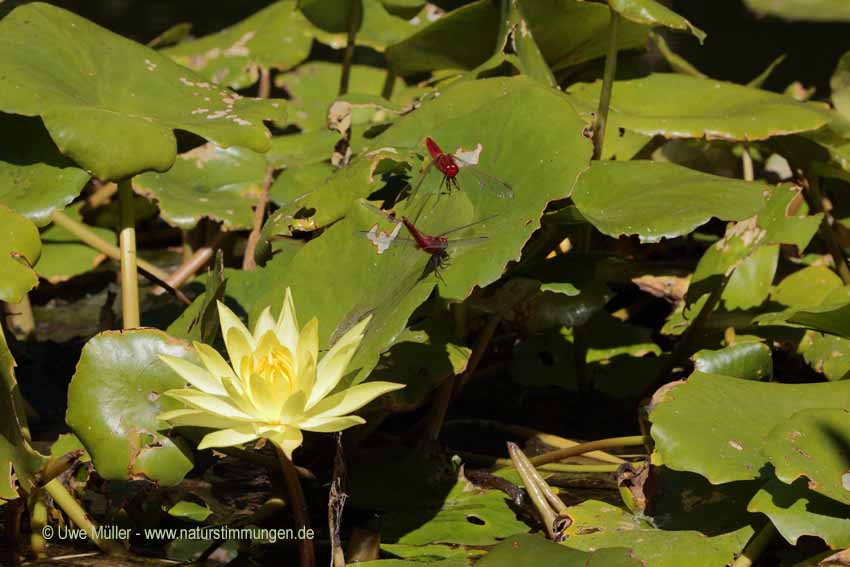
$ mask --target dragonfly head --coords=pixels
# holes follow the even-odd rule
[[[459,168],[457,164],[452,161],[445,165],[443,171],[446,176],[450,178],[454,178],[459,173]]]

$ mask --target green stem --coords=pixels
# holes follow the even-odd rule
[[[541,517],[550,539],[557,542],[563,540],[563,532],[569,525],[569,519],[566,515],[567,507],[552,490],[519,447],[511,442],[507,442],[508,450],[512,463],[517,470],[528,493],[534,505]]]
[[[647,442],[646,438],[642,435],[611,438],[582,443],[533,457],[529,460],[534,466],[538,466],[556,462],[567,458],[581,455],[594,451],[621,447],[642,446]],[[615,469],[620,465],[612,464]]]
[[[355,49],[357,29],[361,20],[362,0],[351,0],[350,5],[347,36],[347,42],[344,54],[342,73],[340,82],[339,95],[343,95],[347,93],[349,88],[350,73]]]
[[[731,567],[751,567],[768,545],[777,532],[772,522],[768,521],[762,529],[753,537],[747,545],[740,556],[735,560]]]
[[[45,558],[46,542],[43,531],[48,522],[48,513],[46,504],[43,495],[39,490],[30,495],[30,524],[31,528],[30,539],[30,548],[33,555],[37,558]]]
[[[101,539],[97,537],[97,525],[68,491],[65,487],[57,478],[44,485],[44,489],[53,499],[57,506],[62,509],[72,522],[79,528],[85,531],[92,542],[102,551],[106,553],[117,554],[123,554],[125,550],[118,541],[109,539]]]
[[[103,239],[91,230],[88,226],[69,217],[61,211],[58,211],[53,214],[52,220],[56,225],[60,226],[81,240],[85,244],[115,260],[121,260],[121,252],[119,248],[113,244]],[[155,277],[163,281],[167,281],[169,277],[167,273],[154,265],[142,259],[137,259],[137,265]]]
[[[661,367],[654,382],[650,387],[653,391],[659,386],[664,383],[670,373],[684,358],[690,350],[694,339],[702,333],[711,315],[719,303],[730,276],[724,276],[722,281],[711,293],[697,316],[680,337],[669,357]]]
[[[539,466],[535,465],[537,469],[547,472],[572,473],[606,473],[615,472],[619,469],[620,465],[616,464],[571,464],[551,463]],[[499,458],[472,452],[453,450],[451,452],[461,457],[464,462],[501,469],[506,468],[513,468],[513,461],[508,458]]]
[[[383,86],[381,95],[383,99],[389,100],[391,99],[397,77],[396,73],[389,69],[388,69],[385,77],[385,81]]]
[[[265,176],[260,195],[259,200],[254,211],[253,226],[249,236],[244,255],[242,269],[248,271],[252,271],[256,269],[256,249],[260,238],[266,211],[269,199],[269,191],[273,178],[274,169],[270,166],[266,171]]]
[[[310,529],[310,521],[306,503],[296,468],[292,462],[280,448],[275,445],[275,449],[278,455],[287,491],[289,505],[292,511],[296,534],[303,533]],[[305,537],[299,541],[299,549],[300,567],[315,567],[316,561],[312,538]]]
[[[19,340],[27,340],[34,337],[35,333],[35,323],[31,305],[28,294],[25,293],[19,303],[6,303],[7,322],[9,331]]]
[[[604,70],[603,81],[594,129],[593,144],[594,142],[593,160],[600,160],[602,155],[607,122],[617,63],[617,40],[620,21],[620,15],[609,7],[610,17],[608,36],[608,46]]]
[[[807,186],[805,193],[809,206],[813,213],[823,213],[823,217],[819,229],[819,233],[828,251],[832,258],[836,268],[845,285],[850,285],[850,269],[842,247],[830,223],[829,216],[823,209],[823,198],[818,177],[813,173],[809,172],[806,174]]]
[[[125,178],[118,182],[120,228],[119,237],[120,251],[123,327],[127,329],[139,327],[140,323],[136,244],[135,219],[133,201],[133,193],[130,178]]]

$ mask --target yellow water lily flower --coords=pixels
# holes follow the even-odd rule
[[[350,414],[381,395],[405,386],[389,382],[366,382],[329,395],[336,388],[361,341],[369,319],[363,320],[348,331],[318,360],[318,321],[315,317],[299,331],[291,291],[287,288],[283,307],[276,321],[268,307],[261,313],[252,334],[232,311],[219,301],[218,308],[222,333],[230,360],[230,364],[212,347],[196,341],[194,345],[203,367],[175,357],[160,355],[161,359],[193,387],[166,391],[165,394],[184,403],[188,408],[167,412],[157,417],[175,426],[197,426],[217,429],[202,438],[199,449],[240,445],[265,437],[282,449],[288,458],[302,442],[302,431],[337,432],[366,422],[362,417]]]

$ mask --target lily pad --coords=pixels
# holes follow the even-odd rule
[[[207,506],[184,500],[181,500],[168,509],[168,515],[178,518],[190,520],[198,522],[202,522],[208,518],[213,512]]]
[[[765,452],[766,438],[773,428],[799,411],[810,408],[846,408],[850,402],[850,382],[803,384],[767,383],[696,372],[686,382],[656,394],[653,411],[649,415],[652,425],[651,434],[656,443],[656,453],[662,463],[672,469],[699,473],[715,484],[758,478],[769,459]]]
[[[41,233],[42,247],[42,252],[36,265],[35,269],[39,276],[46,279],[52,283],[59,283],[92,270],[108,257],[82,242],[77,237],[58,225],[52,224]],[[97,227],[86,227],[107,242],[115,243],[115,231]],[[82,203],[67,208],[63,213],[77,222],[82,222],[80,211]]]
[[[760,14],[774,16],[792,20],[827,22],[850,22],[850,6],[842,0],[744,0],[750,9]]]
[[[25,217],[0,204],[0,272],[3,276],[0,280],[0,300],[13,303],[21,301],[24,295],[38,284],[38,277],[32,267],[36,264],[40,256],[42,247],[38,231],[34,224]]]
[[[757,323],[764,325],[786,325],[806,328],[848,339],[850,339],[850,288],[841,288],[830,293],[821,305],[800,309],[791,309],[778,313],[770,313],[757,317]]]
[[[186,230],[193,228],[204,217],[220,221],[226,230],[249,229],[253,224],[253,206],[258,201],[268,166],[264,156],[251,150],[237,147],[223,148],[214,144],[206,144],[178,156],[172,168],[163,173],[147,172],[134,177],[132,181],[133,189],[138,193],[157,202],[163,219],[173,226]]]
[[[753,341],[736,344],[719,350],[701,350],[693,355],[695,370],[705,374],[716,374],[750,380],[770,380],[773,376],[773,366],[770,348],[762,342]]]
[[[361,19],[357,28],[356,43],[360,46],[366,46],[382,52],[389,46],[404,40],[416,31],[425,18],[411,18],[399,17],[381,0],[359,0],[362,7]],[[335,49],[343,48],[347,42],[348,14],[351,3],[346,0],[299,0],[299,7],[316,27],[314,33],[317,40]]]
[[[637,234],[643,242],[653,242],[686,234],[715,217],[725,220],[742,220],[756,214],[764,205],[764,185],[715,176],[672,164],[643,161],[620,162],[616,161],[593,162],[590,168],[581,174],[573,192],[573,199],[580,212],[600,231],[614,237]]]
[[[842,288],[843,283],[840,277],[828,267],[822,266],[809,266],[785,277],[775,288],[771,293],[771,299],[776,302],[785,306],[799,308],[813,307],[821,304],[832,291]]]
[[[842,380],[850,376],[850,339],[812,332],[809,345],[800,345],[803,352],[804,358],[813,370],[824,375],[830,381]]]
[[[641,24],[654,27],[663,27],[692,33],[702,43],[705,38],[706,34],[686,19],[655,0],[610,0],[609,4],[612,9],[628,20]]]
[[[175,128],[192,132],[224,146],[237,145],[258,151],[269,149],[269,133],[263,124],[264,119],[284,120],[283,101],[247,99],[211,84],[207,80],[159,53],[115,34],[63,9],[35,1],[18,7],[0,21],[0,34],[5,39],[0,46],[0,75],[6,77],[5,87],[0,94],[0,111],[31,116],[40,115],[60,151],[101,179],[122,179],[148,169],[163,171],[171,167],[176,157]]]
[[[163,49],[162,53],[196,72],[211,82],[235,89],[240,89],[250,86],[258,80],[260,68],[284,70],[291,68],[307,58],[313,41],[313,26],[296,7],[296,0],[285,0],[276,2],[234,25],[213,34]]]
[[[306,133],[273,137],[271,148],[265,155],[268,163],[277,168],[301,167],[317,163],[329,161],[333,153],[335,144],[340,140],[340,134],[329,130],[324,129]]]
[[[740,309],[746,310],[759,306],[769,297],[773,280],[776,273],[779,257],[779,245],[758,246],[753,252],[736,267],[723,291],[722,299],[727,310]]]
[[[90,177],[86,172],[78,168],[59,152],[40,119],[6,114],[0,114],[0,195],[0,203],[25,216],[40,227],[49,224],[53,211],[62,209],[80,193]]]
[[[773,478],[754,496],[748,507],[748,511],[764,513],[788,542],[794,545],[801,536],[814,536],[820,538],[834,550],[850,546],[850,508],[844,504],[830,499],[808,489],[804,478],[790,485]]]
[[[736,84],[677,74],[656,73],[643,78],[618,81],[614,83],[608,127],[611,132],[617,127],[651,136],[659,135],[669,138],[700,138],[745,141],[761,140],[776,136],[816,130],[829,122],[829,114],[821,109],[796,101],[789,97]],[[597,110],[601,81],[592,84],[580,83],[568,89],[568,97],[580,113],[588,118]]]
[[[480,567],[536,567],[546,565],[562,567],[640,567],[646,564],[633,556],[631,550],[623,548],[609,548],[588,552],[584,552],[568,548],[550,541],[538,535],[522,534],[508,538],[497,545],[483,558],[476,565]]]
[[[744,546],[754,531],[748,525],[725,534],[708,537],[699,531],[681,530],[663,530],[655,528],[648,522],[634,516],[622,509],[600,501],[588,500],[577,506],[568,507],[567,513],[574,521],[565,533],[568,537],[562,545],[579,550],[595,550],[612,547],[630,548],[634,557],[653,567],[676,567],[684,565],[701,565],[719,567],[727,565]]]
[[[800,476],[808,479],[808,489],[850,506],[850,427],[850,410],[845,409],[812,409],[800,411],[773,429],[768,437],[765,452],[774,466],[776,477],[787,484],[793,484]]]
[[[188,344],[173,338],[161,331],[150,329],[126,331],[108,331],[95,336],[85,345],[68,391],[68,406],[66,421],[88,451],[100,476],[109,480],[148,479],[170,487],[180,482],[193,465],[190,452],[172,439],[160,433],[160,429],[170,429],[167,424],[156,419],[158,414],[183,407],[177,401],[162,395],[164,391],[185,386],[185,382],[158,358],[161,353],[198,363],[194,351]]]

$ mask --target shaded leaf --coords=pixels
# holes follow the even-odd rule
[[[770,348],[763,343],[752,341],[732,345],[719,350],[700,350],[692,356],[696,370],[704,374],[716,374],[750,380],[770,380],[773,376],[773,366]]]
[[[602,549],[591,552],[582,552],[559,545],[538,535],[523,534],[510,537],[498,544],[481,560],[476,565],[483,567],[535,567],[545,565],[564,567],[640,567],[646,564],[633,556],[629,549],[615,547]]]
[[[178,401],[162,395],[164,391],[185,386],[185,381],[158,358],[161,353],[198,363],[195,353],[188,345],[158,330],[141,329],[125,331],[106,331],[92,338],[85,346],[68,391],[67,424],[82,442],[91,456],[99,475],[109,480],[148,479],[167,486],[178,484],[192,467],[191,455],[172,439],[160,433],[160,429],[168,429],[169,425],[156,419],[158,414],[183,407]]]
[[[747,5],[754,11],[761,14],[774,16],[792,20],[831,22],[845,22],[850,21],[850,5],[840,0],[744,0]]]
[[[203,522],[213,513],[207,506],[198,504],[190,501],[181,500],[167,510],[170,516],[182,519],[186,519],[198,522]]]
[[[92,270],[105,260],[106,256],[81,241],[75,236],[59,225],[53,224],[41,232],[42,251],[35,268],[39,276],[46,279],[52,283],[58,283]],[[105,241],[114,244],[115,240],[115,235],[114,231],[98,227],[86,226]],[[71,206],[64,210],[64,214],[75,221],[82,222],[80,211],[82,203]]]
[[[37,262],[41,253],[42,246],[38,231],[34,224],[25,217],[0,204],[0,272],[3,276],[0,280],[0,300],[12,303],[16,303],[22,300],[23,296],[38,284],[38,279],[36,273],[32,268]]]
[[[655,27],[659,26],[692,33],[702,43],[706,36],[704,32],[692,24],[686,19],[655,0],[610,0],[609,4],[612,9],[628,20],[645,25]]]
[[[748,309],[761,305],[769,296],[779,259],[779,244],[757,247],[754,252],[738,264],[731,276],[723,292],[722,298],[727,310]]]
[[[31,116],[39,115],[61,151],[102,180],[121,179],[148,169],[163,171],[170,168],[177,156],[173,129],[187,130],[223,145],[238,145],[263,152],[269,148],[269,134],[262,122],[266,119],[283,119],[283,102],[241,98],[231,92],[214,86],[198,75],[156,52],[110,32],[70,12],[44,3],[34,2],[18,7],[0,21],[0,34],[5,39],[0,46],[0,75],[6,77],[5,87],[0,94],[0,111]],[[92,89],[94,83],[108,88]]]
[[[80,193],[90,177],[86,172],[78,168],[59,152],[40,119],[6,114],[0,114],[0,203],[25,216],[40,227],[49,223],[53,212],[62,209]]]

